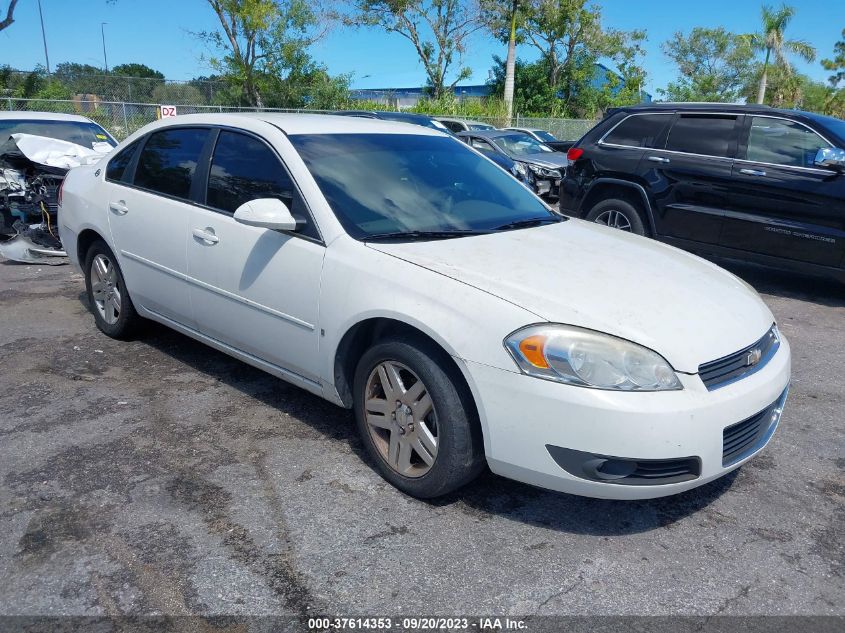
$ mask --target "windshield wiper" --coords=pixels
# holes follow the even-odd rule
[[[399,240],[418,241],[433,239],[446,239],[465,236],[480,235],[487,234],[489,231],[467,230],[460,229],[460,230],[415,231],[399,232],[391,232],[368,235],[362,238],[363,241],[378,241],[395,239]]]
[[[562,222],[564,218],[548,216],[548,217],[525,219],[507,223],[494,228],[493,231],[500,231],[524,228],[528,228],[545,224]]]

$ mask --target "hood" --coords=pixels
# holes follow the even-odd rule
[[[704,260],[659,242],[583,221],[572,219],[556,224],[479,236],[423,242],[397,243],[368,243],[369,247],[426,268],[489,293],[537,315],[536,322],[546,321],[590,328],[636,342],[661,354],[678,371],[697,374],[699,365],[731,354],[757,341],[775,320],[755,291],[732,274]]]
[[[557,169],[567,166],[568,162],[565,154],[558,152],[543,152],[539,153],[529,154],[517,157],[516,159],[524,162],[528,162],[550,168]]]

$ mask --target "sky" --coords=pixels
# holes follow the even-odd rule
[[[206,60],[211,53],[192,33],[216,28],[216,18],[205,0],[120,0],[110,3],[105,0],[41,0],[51,65],[68,61],[104,66],[101,21],[104,25],[108,66],[139,61],[160,71],[169,79],[181,80],[212,73]],[[676,31],[688,32],[694,26],[723,27],[738,33],[758,31],[761,0],[598,0],[604,26],[623,30],[644,29],[648,32],[645,66],[648,73],[647,90],[653,94],[676,77],[676,70],[663,53],[660,46]],[[331,74],[352,73],[352,88],[398,88],[424,85],[426,75],[411,43],[401,36],[372,29],[335,28],[310,50],[314,58],[326,65]],[[845,0],[788,0],[797,11],[787,33],[789,38],[806,40],[817,48],[819,59],[830,57],[845,25]],[[36,0],[20,0],[13,25],[0,33],[0,62],[22,70],[45,62]],[[494,54],[504,58],[507,48],[480,31],[469,40],[464,62],[474,72],[466,84],[486,83]],[[817,62],[810,64],[796,60],[795,68],[819,80],[826,80],[829,73]],[[536,59],[537,51],[526,45],[517,48],[518,57],[528,60]],[[0,0],[0,9],[5,15],[6,0]]]

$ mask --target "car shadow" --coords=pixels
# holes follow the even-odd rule
[[[503,478],[486,470],[477,480],[455,492],[435,500],[419,501],[433,508],[450,507],[477,520],[484,520],[497,516],[505,519],[566,533],[605,536],[633,534],[668,526],[705,508],[731,487],[737,475],[738,470],[699,488],[674,496],[642,501],[617,501],[586,498],[546,490]],[[302,422],[325,438],[344,443],[361,460],[373,467],[368,454],[358,436],[352,413],[229,356],[157,323],[147,322],[136,339],[181,363]],[[78,299],[90,311],[87,295],[82,291]]]
[[[759,293],[792,299],[797,299],[831,307],[845,307],[845,284],[834,279],[807,275],[793,272],[777,270],[754,264],[728,260],[714,260],[719,265],[735,274],[755,288]]]

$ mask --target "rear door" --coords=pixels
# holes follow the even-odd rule
[[[743,117],[737,114],[707,113],[678,113],[674,118],[663,149],[647,150],[642,157],[639,170],[644,176],[652,193],[657,232],[662,235],[696,242],[717,244],[728,202],[732,173],[732,165],[738,142]]]
[[[314,221],[296,185],[278,154],[264,139],[247,132],[223,129],[218,131],[211,160],[206,170],[207,185],[199,198],[201,204],[193,208],[188,225],[188,274],[191,282],[190,294],[201,332],[242,352],[272,364],[291,377],[318,385],[318,335],[317,331],[319,287],[325,249]],[[297,232],[285,232],[244,225],[233,219],[234,212],[242,203],[259,198],[278,198],[288,205],[298,222]],[[279,131],[280,142],[287,142]]]
[[[766,115],[748,115],[738,159],[733,166],[734,187],[731,197],[730,212],[726,215],[720,243],[726,247],[819,265],[837,266],[845,254],[845,177],[834,169],[814,166],[814,159],[818,149],[833,146],[818,133],[802,123],[785,118]]]
[[[110,179],[108,170],[122,154],[118,154],[107,167],[107,178],[109,184],[109,223],[118,258],[133,302],[158,315],[188,327],[194,327],[193,315],[186,285],[187,260],[185,252],[187,225],[192,205],[190,201],[195,184],[196,168],[211,131],[205,127],[168,128],[151,133],[144,141],[139,153],[124,170],[114,170]]]

